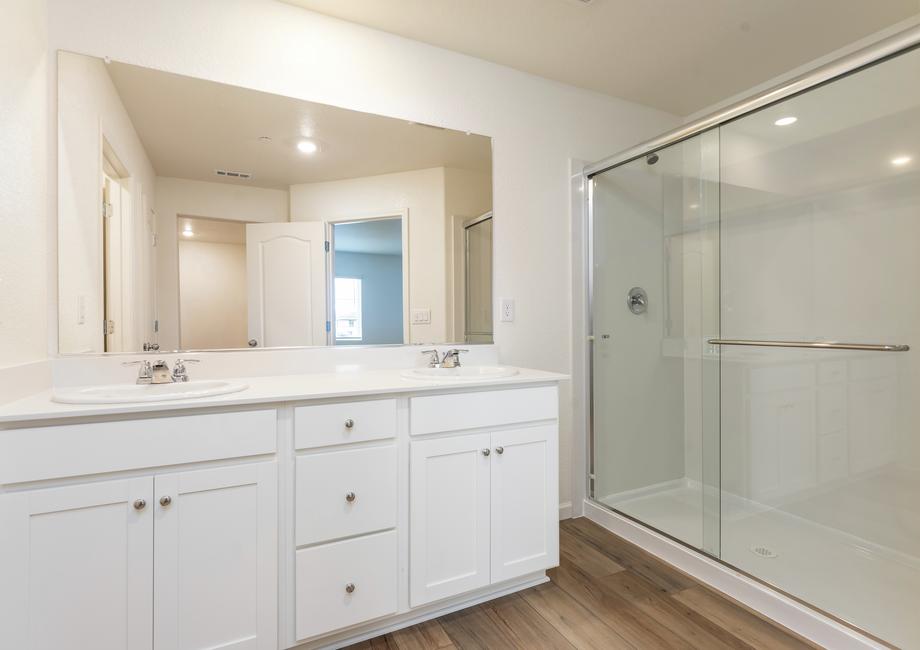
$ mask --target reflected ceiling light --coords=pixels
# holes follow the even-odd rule
[[[193,237],[194,233],[190,224],[185,224],[182,234],[186,237]]]
[[[911,162],[912,158],[909,156],[903,155],[905,156],[898,156],[894,158],[890,161],[892,165],[897,166],[903,166]]]
[[[297,145],[297,149],[301,152],[305,154],[312,154],[318,152],[318,145],[314,141],[308,140],[300,140]]]
[[[797,121],[797,117],[791,116],[787,116],[776,120],[774,123],[777,126],[787,126],[792,124]]]
[[[699,204],[697,203],[691,203],[693,204],[689,204],[688,208],[694,210],[699,208]]]

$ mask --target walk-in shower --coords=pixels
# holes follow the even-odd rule
[[[716,118],[589,168],[591,355],[591,446],[588,491],[591,499],[712,556],[886,642],[905,647],[920,647],[920,351],[920,49],[903,49],[918,42],[916,33],[820,73]]]

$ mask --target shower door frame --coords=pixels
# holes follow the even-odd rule
[[[584,481],[574,497],[579,499],[583,492],[585,502],[624,518],[671,540],[692,552],[714,561],[873,640],[887,643],[871,633],[765,581],[647,523],[595,499],[593,493],[595,472],[594,385],[594,184],[592,180],[595,176],[748,115],[756,111],[850,75],[894,57],[920,47],[920,24],[899,32],[729,106],[606,158],[584,166],[578,178],[583,190],[582,221],[584,230],[581,244],[582,272],[586,289],[584,321],[584,369],[583,380],[586,415],[584,447]]]

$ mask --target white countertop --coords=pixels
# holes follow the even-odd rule
[[[231,381],[249,384],[245,391],[212,397],[154,402],[115,404],[64,404],[51,401],[52,391],[47,390],[0,406],[0,424],[11,424],[41,420],[54,420],[79,417],[100,416],[234,406],[388,394],[437,392],[449,389],[471,389],[555,382],[569,378],[563,374],[516,367],[518,374],[509,377],[480,381],[462,381],[447,379],[433,381],[409,379],[402,376],[403,369],[379,370],[364,370],[292,375],[226,378]]]

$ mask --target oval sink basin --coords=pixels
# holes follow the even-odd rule
[[[499,379],[517,375],[519,371],[514,368],[495,366],[463,366],[454,368],[415,368],[403,371],[401,376],[410,379],[433,381],[445,380],[458,381],[481,381]]]
[[[163,384],[149,384],[143,385],[125,384],[63,389],[53,392],[52,401],[73,404],[109,404],[165,401],[209,397],[238,392],[246,389],[249,385],[219,380],[204,380]]]

